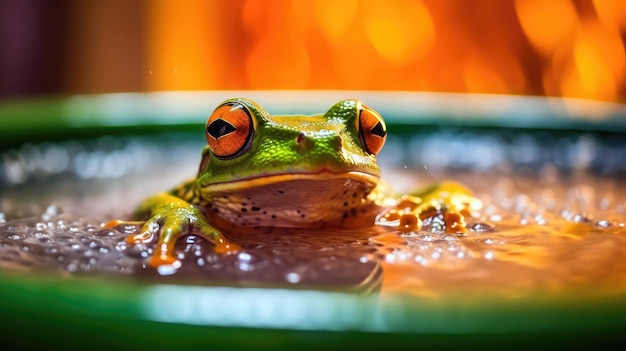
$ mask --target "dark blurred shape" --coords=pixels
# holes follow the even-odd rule
[[[52,2],[44,0],[1,0],[0,8],[0,96],[11,97],[31,95],[59,91],[62,87],[64,48],[65,43],[63,39],[65,29],[64,10],[64,2]]]
[[[144,34],[144,1],[87,1],[65,0],[51,2],[43,0],[1,0],[0,5],[0,87],[0,97],[6,98],[25,97],[32,95],[53,94],[94,93],[108,91],[134,91],[141,88],[144,73],[142,69],[144,52],[142,41]]]

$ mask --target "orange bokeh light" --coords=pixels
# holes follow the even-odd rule
[[[583,3],[569,0],[459,1],[419,0],[346,0],[342,1],[318,0],[287,0],[211,2],[188,0],[175,3],[158,0],[148,2],[148,90],[195,89],[334,89],[450,91],[459,92],[571,96],[609,100],[623,100],[626,95],[624,40],[626,28],[626,6],[622,0],[597,0]]]

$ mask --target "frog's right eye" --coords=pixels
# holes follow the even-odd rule
[[[206,138],[211,151],[219,158],[227,159],[236,157],[247,151],[251,145],[252,138],[254,133],[254,123],[252,115],[248,108],[244,105],[238,102],[226,102],[215,109],[206,124]]]

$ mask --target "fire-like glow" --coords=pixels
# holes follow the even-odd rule
[[[148,64],[151,74],[146,78],[147,90],[198,89],[337,89],[439,91],[566,96],[621,101],[626,95],[624,37],[626,30],[626,2],[619,0],[596,0],[583,2],[570,0],[460,1],[416,0],[349,0],[341,1],[319,0],[241,0],[222,2],[187,0],[184,4],[156,1],[148,2]]]

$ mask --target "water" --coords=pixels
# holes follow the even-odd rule
[[[5,153],[5,183],[0,204],[0,269],[10,272],[42,271],[48,274],[77,276],[107,275],[184,284],[233,284],[247,286],[329,287],[347,289],[378,289],[383,293],[399,293],[431,298],[463,295],[466,299],[493,294],[515,298],[537,294],[558,295],[574,291],[598,296],[625,292],[626,255],[626,200],[624,181],[610,172],[599,173],[576,167],[568,169],[548,161],[527,168],[512,164],[482,170],[417,167],[406,162],[407,167],[384,167],[384,176],[401,192],[445,178],[460,181],[473,189],[484,204],[479,216],[470,220],[471,231],[463,237],[428,231],[400,234],[380,227],[363,230],[269,230],[253,236],[231,232],[231,240],[243,245],[244,251],[233,255],[217,255],[206,240],[192,235],[178,241],[178,254],[183,263],[180,270],[146,268],[143,261],[154,250],[151,245],[128,246],[123,238],[139,229],[134,226],[103,230],[102,224],[113,218],[125,217],[143,197],[167,189],[195,173],[200,147],[194,142],[163,141],[153,144],[149,139],[99,140],[94,144],[36,145]],[[42,166],[46,157],[59,158],[65,167]],[[112,155],[122,156],[123,171],[102,171],[119,162]],[[39,156],[39,165],[23,161],[28,153]],[[531,156],[516,154],[514,158],[526,163]],[[150,156],[153,162],[131,162]],[[88,154],[95,159],[88,162],[83,159]],[[50,147],[57,151],[41,151]]]

